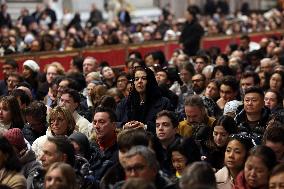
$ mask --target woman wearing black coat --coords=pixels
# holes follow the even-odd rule
[[[137,121],[147,125],[147,130],[155,132],[155,118],[156,114],[162,110],[169,110],[171,107],[170,101],[164,97],[163,98],[157,83],[153,72],[148,68],[143,67],[139,67],[134,70],[134,77],[132,81],[132,89],[130,92],[129,96],[120,102],[117,107],[116,112],[118,119],[118,121],[124,123],[132,121]]]

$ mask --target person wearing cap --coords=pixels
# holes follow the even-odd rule
[[[32,93],[33,97],[36,97],[36,94],[38,86],[38,77],[40,69],[38,63],[33,60],[26,60],[23,64],[23,69],[22,74],[26,82],[30,84],[32,89]]]
[[[3,135],[9,142],[12,146],[22,165],[21,173],[24,175],[27,180],[27,186],[30,183],[33,175],[36,170],[41,167],[41,165],[36,159],[35,153],[34,152],[31,148],[31,146],[27,144],[24,138],[22,131],[18,128],[12,128],[14,129],[10,129],[3,134]]]
[[[198,23],[197,16],[197,12],[195,8],[191,6],[190,5],[187,9],[186,14],[186,21],[184,26],[179,40],[180,44],[182,44],[184,51],[188,56],[191,56],[196,55],[197,51],[199,50],[200,42],[201,39],[204,34],[204,30],[200,24]]]

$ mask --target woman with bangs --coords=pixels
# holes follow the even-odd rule
[[[129,94],[129,96],[121,101],[118,105],[116,111],[117,116],[119,122],[122,122],[122,126],[125,123],[124,127],[131,128],[141,126],[144,124],[147,125],[147,130],[155,132],[155,118],[156,114],[162,110],[170,110],[171,105],[169,100],[162,96],[153,72],[149,68],[141,67],[136,67],[134,71],[134,76],[132,80],[132,89]]]
[[[70,136],[74,131],[74,130],[78,130],[78,128],[76,129],[76,124],[71,112],[66,108],[61,106],[56,107],[50,111],[48,121],[49,126],[46,132],[46,135],[40,137],[35,140],[32,145],[32,149],[36,152],[37,158],[39,158],[42,152],[42,148],[47,139],[47,137],[54,136],[61,136],[65,135],[66,136]]]
[[[4,96],[0,98],[0,133],[2,133],[11,128],[18,128],[22,129],[24,126],[24,121],[20,108],[19,104],[17,100],[14,96]]]

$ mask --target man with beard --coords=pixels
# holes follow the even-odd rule
[[[211,117],[208,116],[204,103],[201,97],[197,95],[193,95],[186,97],[184,104],[184,110],[186,115],[186,119],[185,120],[180,122],[178,126],[178,132],[181,136],[186,137],[193,137],[198,140],[205,140],[209,137],[210,127],[211,127],[215,124],[216,120],[215,118]]]
[[[206,85],[206,77],[202,74],[195,74],[192,78],[192,88],[195,94],[199,95],[203,94],[204,89],[205,91]]]

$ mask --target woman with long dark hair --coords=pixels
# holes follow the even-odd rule
[[[118,104],[116,114],[117,112],[118,121],[124,123],[128,122],[133,125],[133,127],[137,126],[138,122],[148,125],[148,130],[155,131],[155,117],[158,112],[162,110],[169,110],[171,106],[170,101],[164,97],[163,98],[157,83],[153,72],[149,68],[141,67],[137,67],[134,71],[134,76],[132,80],[132,84],[133,86],[128,97],[124,99],[121,103]]]

